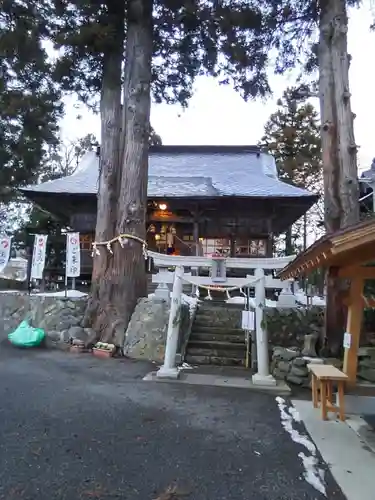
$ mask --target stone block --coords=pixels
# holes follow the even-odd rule
[[[278,359],[284,360],[285,361],[289,361],[294,359],[300,355],[300,351],[281,347],[275,347],[273,353],[273,358]]]
[[[302,355],[307,356],[315,357],[317,356],[316,349],[316,345],[318,336],[315,334],[306,334],[304,338],[304,345],[302,351]]]
[[[296,357],[292,362],[294,366],[301,367],[305,367],[307,364],[307,360],[303,357]]]
[[[49,337],[51,341],[55,342],[59,342],[60,340],[61,333],[59,331],[53,330],[48,332],[48,337]]]
[[[322,358],[314,358],[306,356],[305,355],[304,360],[305,360],[307,364],[324,364],[324,359]]]
[[[60,337],[60,342],[65,343],[71,342],[70,341],[71,339],[69,335],[69,330],[67,329],[62,331],[61,330]]]
[[[276,367],[277,365],[277,369],[282,372],[287,373],[289,372],[291,366],[289,362],[280,360],[282,361],[278,361]]]
[[[305,367],[300,367],[293,365],[292,365],[290,373],[291,375],[303,378],[308,376],[308,369]]]
[[[288,374],[286,378],[287,382],[291,383],[291,384],[300,386],[303,385],[306,380],[304,377],[299,377],[295,375],[289,374]]]
[[[287,375],[287,373],[279,370],[280,369],[276,368],[272,371],[272,375],[278,380],[285,380]]]
[[[359,368],[371,369],[375,369],[375,360],[373,360],[370,358],[363,358],[359,360]]]
[[[164,356],[169,315],[169,304],[163,300],[154,300],[151,298],[142,298],[138,302],[127,329],[124,344],[124,353],[128,356],[135,359],[142,359],[162,363],[164,360]]]
[[[69,337],[73,339],[76,339],[81,341],[85,341],[87,337],[87,335],[83,328],[79,326],[73,326],[69,328],[68,333]]]
[[[369,357],[374,359],[375,361],[375,347],[371,347],[367,346],[368,347],[363,347],[359,348],[358,353],[358,358],[364,358]]]
[[[363,379],[367,381],[375,383],[375,369],[369,369],[361,368],[359,372],[358,373],[358,377]]]

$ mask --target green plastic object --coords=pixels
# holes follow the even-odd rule
[[[16,329],[8,335],[9,341],[14,345],[18,347],[36,347],[41,344],[45,337],[45,333],[43,329],[31,327],[28,322],[24,319]]]

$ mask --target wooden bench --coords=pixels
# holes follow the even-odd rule
[[[308,364],[308,368],[312,374],[312,399],[314,408],[318,408],[320,402],[322,419],[327,421],[328,417],[328,411],[337,413],[341,421],[345,421],[344,396],[344,387],[348,377],[347,375],[332,365],[314,364]],[[333,383],[337,384],[338,392],[338,404],[337,406],[333,404]]]

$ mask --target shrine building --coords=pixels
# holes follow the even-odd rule
[[[149,248],[159,252],[186,255],[210,255],[214,253],[230,256],[253,257],[272,256],[273,237],[283,233],[316,202],[317,196],[308,191],[283,182],[278,177],[274,158],[256,146],[156,146],[149,149],[148,205],[147,212],[147,237]],[[87,269],[92,266],[90,254],[95,231],[100,151],[86,153],[75,172],[71,175],[21,189],[27,198],[57,218],[61,224],[81,233],[82,266]]]

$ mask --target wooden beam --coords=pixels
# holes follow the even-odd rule
[[[363,308],[374,308],[375,306],[375,296],[367,297],[363,295],[361,297],[361,303]],[[351,302],[350,294],[349,294],[343,298],[343,302],[348,308]]]
[[[375,279],[375,267],[366,267],[358,265],[356,266],[350,266],[344,267],[339,270],[339,277],[346,278],[354,278],[359,277],[363,279]]]
[[[375,261],[375,247],[373,243],[363,246],[359,246],[349,251],[345,252],[341,254],[333,255],[329,258],[330,264],[338,267],[361,266],[370,262]]]
[[[362,277],[352,278],[349,295],[350,302],[348,308],[346,332],[350,334],[350,347],[345,348],[344,361],[344,366],[343,370],[348,376],[348,383],[355,385],[357,376],[358,352],[363,314],[363,286],[364,282]]]

